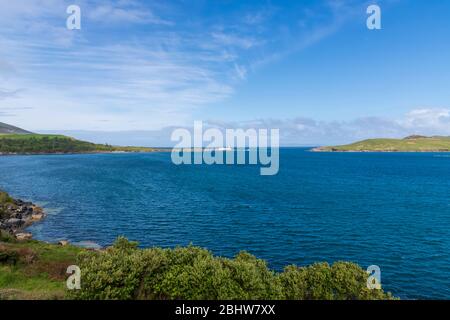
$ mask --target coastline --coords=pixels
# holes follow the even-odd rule
[[[429,136],[411,135],[402,139],[386,138],[376,138],[363,140],[344,145],[322,146],[312,148],[311,151],[316,152],[394,152],[425,153],[450,152],[450,137],[440,136]]]
[[[357,264],[352,262],[338,261],[331,264],[320,262],[305,266],[289,265],[280,272],[269,269],[266,262],[242,250],[233,258],[217,256],[207,249],[190,245],[186,247],[166,248],[155,247],[138,249],[138,243],[119,236],[111,246],[104,248],[91,248],[66,241],[55,243],[32,240],[31,235],[24,237],[21,231],[31,224],[42,220],[45,216],[43,209],[32,203],[10,197],[6,192],[0,191],[0,273],[6,281],[0,282],[0,299],[76,299],[91,300],[128,299],[161,300],[194,299],[209,300],[238,299],[265,300],[269,299],[284,300],[340,300],[344,299],[361,300],[387,300],[398,299],[389,292],[382,290],[370,290],[367,286],[367,272]],[[67,268],[76,264],[83,272],[83,287],[78,291],[67,290]],[[323,273],[332,275],[332,281],[323,281],[321,288],[327,287],[326,291],[317,291],[304,277],[315,279],[322,278]],[[120,271],[113,278],[112,290],[104,290],[105,287],[111,287],[111,264]],[[230,289],[225,292],[210,284],[218,281]],[[258,283],[258,287],[240,283],[242,278],[252,276],[248,283]],[[180,291],[173,288],[179,288],[181,279],[189,284],[186,290]],[[156,276],[149,279],[145,269],[157,270]],[[186,270],[174,279],[173,270]],[[196,283],[202,290],[192,290],[190,283]],[[205,278],[198,283],[198,272],[205,274]],[[132,274],[133,279],[124,278],[122,274]],[[350,277],[350,281],[342,282],[342,277]],[[9,219],[4,219],[6,210]],[[8,231],[9,236],[3,234],[4,230]],[[185,256],[192,257],[186,262]],[[201,270],[197,271],[197,266],[202,266]]]
[[[0,201],[0,232],[4,232],[14,237],[19,240],[28,240],[32,238],[32,234],[28,232],[24,232],[24,230],[31,225],[42,220],[46,217],[46,214],[42,208],[31,202],[25,201],[11,197],[5,192],[0,189],[0,196],[2,201]]]
[[[0,190],[0,236],[3,232],[19,241],[24,240],[33,240],[33,235],[31,232],[27,232],[24,230],[33,224],[40,222],[46,218],[47,214],[43,208],[30,201],[24,201],[20,199],[11,197],[8,193]],[[70,243],[74,246],[81,248],[96,250],[100,250],[104,248],[96,243],[88,240],[78,241],[80,242]],[[64,246],[69,244],[69,240],[59,240],[56,244]],[[1,201],[4,196],[9,200],[6,204]],[[52,244],[50,242],[39,240],[41,242]]]
[[[349,150],[327,149],[322,149],[322,147],[316,147],[318,148],[314,148],[307,150],[311,152],[333,153],[450,153],[450,150]]]
[[[145,153],[166,152],[170,152],[173,150],[169,148],[165,149],[161,148],[162,149],[154,149],[146,151],[103,151],[81,152],[54,152],[50,153],[46,152],[21,153],[10,153],[0,152],[0,156],[20,156],[41,155],[72,155],[93,154],[122,154],[141,153]]]

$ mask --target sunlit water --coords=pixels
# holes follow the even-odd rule
[[[450,298],[450,158],[445,154],[421,153],[314,153],[301,149],[281,149],[280,172],[275,176],[260,176],[258,166],[230,165],[172,165],[170,153],[31,156],[14,156],[0,157],[0,187],[14,196],[33,201],[44,206],[49,214],[45,220],[28,228],[35,238],[48,241],[66,239],[72,242],[90,241],[103,245],[111,244],[118,235],[124,235],[130,239],[139,241],[142,247],[155,246],[170,247],[192,243],[210,249],[216,255],[233,256],[241,250],[246,250],[268,261],[270,267],[279,270],[286,264],[304,265],[319,261],[351,260],[365,267],[374,264],[380,266],[383,286],[401,298]]]

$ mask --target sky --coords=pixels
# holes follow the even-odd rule
[[[279,128],[282,145],[311,145],[345,143],[360,139],[378,137],[401,137],[411,134],[450,135],[450,1],[434,0],[356,0],[241,1],[224,0],[206,1],[69,0],[0,0],[0,121],[38,132],[66,133],[76,137],[103,143],[170,146],[170,132],[175,128],[192,126],[195,120],[203,120],[207,126],[222,128]],[[366,25],[367,7],[376,3],[381,9],[381,30],[369,30]],[[74,4],[81,8],[81,30],[67,30],[67,7]]]

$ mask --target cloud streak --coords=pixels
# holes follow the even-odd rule
[[[81,0],[82,30],[65,30],[66,8],[72,1],[46,0],[0,0],[3,9],[0,13],[0,70],[10,70],[0,75],[0,87],[7,87],[9,91],[0,92],[0,107],[33,107],[33,111],[18,111],[17,116],[25,126],[32,130],[44,128],[55,129],[120,130],[161,128],[173,125],[187,124],[192,121],[195,113],[207,113],[209,106],[222,102],[231,97],[239,87],[257,68],[279,57],[312,45],[336,32],[352,13],[349,8],[354,1],[324,2],[315,6],[295,5],[295,11],[264,4],[250,5],[238,11],[217,14],[210,18],[202,14],[203,8],[188,7],[193,17],[186,19],[186,4],[176,2],[166,3],[129,0],[115,1],[106,0],[98,1]],[[23,92],[6,101],[17,88],[25,88]],[[321,19],[315,22],[318,12]],[[286,23],[286,15],[291,23]]]
[[[398,119],[387,119],[379,117],[367,117],[344,121],[320,121],[309,118],[298,117],[291,119],[260,119],[245,121],[230,121],[210,120],[204,122],[204,129],[211,128],[217,128],[223,132],[227,129],[279,129],[280,135],[280,145],[285,146],[311,146],[345,144],[360,140],[372,138],[401,138],[415,134],[431,136],[436,135],[450,136],[450,109],[443,109],[423,108],[413,110]],[[62,133],[74,136],[81,139],[94,141],[100,143],[106,142],[120,145],[173,146],[174,142],[170,141],[171,132],[179,127],[170,126],[157,130],[108,132],[102,131],[49,131],[53,133]],[[188,130],[192,130],[192,126],[182,126]]]
[[[3,100],[9,98],[17,97],[19,93],[22,90],[7,90],[0,88],[0,100]]]

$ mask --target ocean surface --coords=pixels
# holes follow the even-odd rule
[[[139,241],[142,247],[155,246],[171,247],[190,243],[210,249],[214,254],[232,257],[242,249],[268,261],[270,267],[280,271],[287,264],[306,265],[318,261],[350,260],[363,266],[378,265],[381,269],[381,279],[383,288],[404,299],[435,298],[450,299],[450,154],[440,153],[312,153],[303,148],[280,150],[280,170],[277,176],[259,176],[259,167],[254,165],[173,165],[169,153],[25,156],[0,156],[0,187],[15,196],[42,205],[49,214],[45,220],[28,228],[36,239],[51,241],[66,239],[72,242],[90,241],[103,245],[110,245],[118,235],[124,235],[130,239]]]

